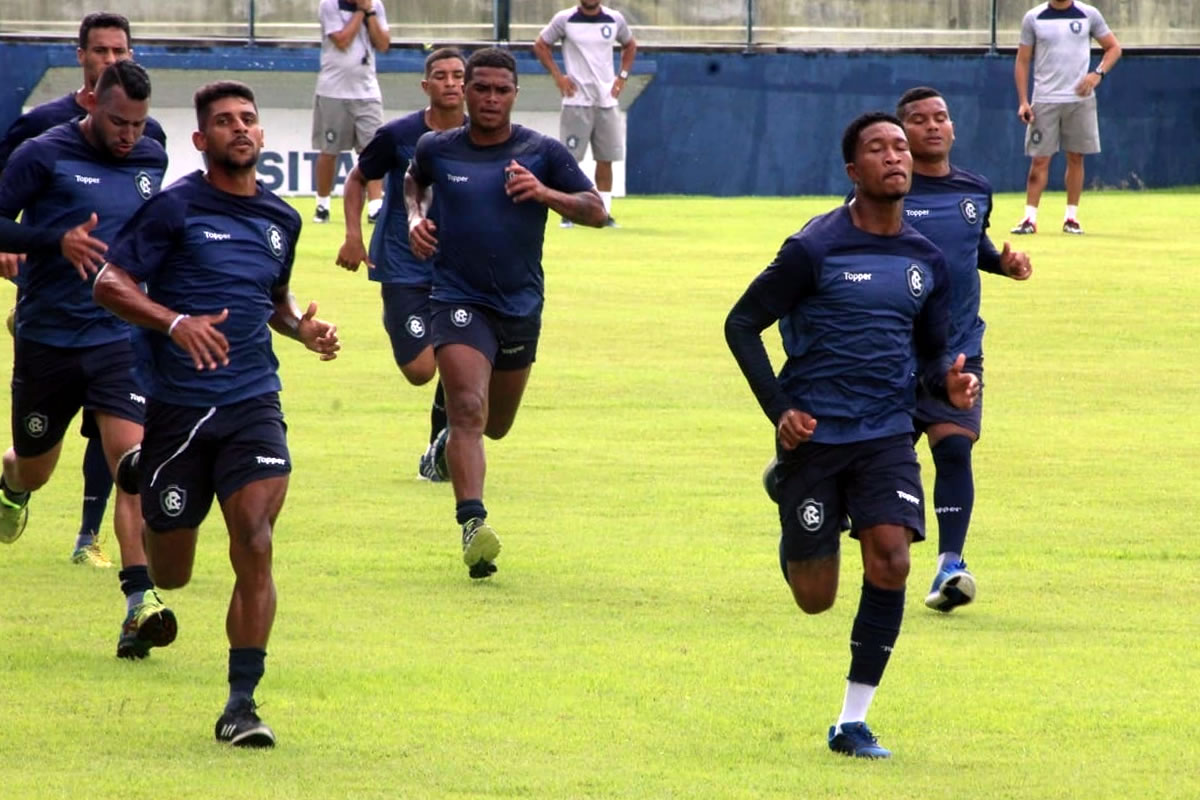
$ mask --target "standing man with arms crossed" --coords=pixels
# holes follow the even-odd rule
[[[11,156],[21,143],[65,122],[85,116],[87,97],[94,89],[102,71],[115,61],[132,59],[130,28],[125,16],[98,11],[84,17],[80,26],[76,56],[83,73],[83,85],[76,91],[33,108],[14,122],[0,142],[0,174]],[[86,416],[81,432],[88,440],[82,467],[84,488],[80,528],[75,539],[71,558],[74,563],[106,568],[113,565],[100,548],[98,537],[113,484],[109,466],[97,431],[90,416]],[[163,129],[152,117],[147,117],[143,135],[158,142],[165,148],[166,138]],[[17,254],[0,254],[0,261],[7,262],[0,270],[6,275],[17,268]],[[15,310],[10,313],[9,328],[13,329]],[[24,279],[17,271],[14,281],[20,284]]]
[[[1011,250],[1007,242],[999,253],[987,236],[992,205],[992,187],[986,178],[950,164],[950,152],[954,142],[954,127],[945,99],[934,88],[918,87],[905,92],[897,103],[897,116],[902,122],[913,154],[913,186],[904,201],[906,220],[940,249],[947,261],[950,290],[949,352],[966,354],[965,370],[983,380],[982,340],[986,323],[980,318],[980,270],[1022,281],[1029,279],[1032,269],[1027,254]],[[974,484],[971,459],[973,445],[981,435],[982,389],[971,409],[958,409],[918,384],[915,421],[916,435],[926,434],[935,469],[933,503],[939,531],[939,558],[933,583],[924,604],[944,613],[974,600],[977,585],[962,556],[974,502]]]
[[[542,257],[547,209],[584,224],[600,228],[606,217],[601,199],[566,148],[553,139],[510,122],[518,87],[516,62],[507,51],[488,47],[470,55],[465,74],[468,126],[421,137],[404,184],[412,248],[418,258],[434,257],[431,327],[438,371],[445,389],[449,428],[437,441],[454,487],[457,520],[462,532],[463,559],[472,578],[490,577],[501,545],[495,531],[486,523],[487,511],[482,501],[486,466],[482,437],[501,439],[513,424],[536,354],[544,299]],[[437,223],[427,217],[429,187],[434,189],[438,214]]]
[[[4,454],[0,493],[0,542],[12,543],[21,535],[28,519],[30,495],[49,481],[57,464],[65,432],[80,408],[98,431],[111,477],[121,454],[141,441],[145,401],[132,373],[134,358],[129,326],[92,302],[91,279],[103,262],[106,247],[124,223],[158,190],[168,162],[161,145],[142,136],[152,88],[144,69],[127,59],[106,67],[86,101],[90,114],[81,120],[64,123],[19,146],[0,180],[0,237],[25,236],[16,246],[28,252],[16,328],[12,386],[12,447]],[[147,569],[141,534],[141,516],[136,498],[118,490],[114,510],[114,524],[123,568],[118,575],[128,608],[116,650],[119,658],[144,659],[152,646],[167,646],[177,635],[174,614],[161,603]],[[10,222],[23,210],[23,225]]]
[[[315,90],[312,135],[312,148],[318,151],[315,174],[317,200],[314,222],[325,223],[329,221],[329,204],[334,184],[339,153],[352,149],[361,152],[383,123],[382,97],[376,73],[374,52],[386,53],[390,45],[385,9],[382,0],[320,0],[318,11],[321,33],[320,69]],[[382,203],[380,182],[374,180],[369,186],[368,222],[374,223]]]
[[[911,541],[924,539],[923,495],[912,437],[913,372],[917,368],[932,393],[968,409],[979,391],[978,378],[964,370],[964,354],[951,363],[945,352],[950,289],[945,261],[935,246],[903,222],[903,201],[911,182],[912,157],[899,119],[877,112],[856,117],[843,134],[842,153],[856,193],[851,203],[812,220],[784,243],[773,263],[751,283],[729,314],[725,326],[726,341],[777,435],[776,493],[781,524],[780,563],[797,605],[809,615],[831,608],[838,586],[840,537],[847,515],[862,552],[864,578],[858,611],[851,633],[851,662],[842,713],[827,734],[833,752],[865,758],[889,758],[865,723],[866,715],[901,628]],[[787,360],[776,378],[760,333],[779,320]]]
[[[335,263],[354,272],[366,260],[369,279],[381,282],[384,326],[391,342],[394,359],[405,378],[413,385],[425,385],[436,374],[436,363],[429,333],[432,260],[415,258],[409,245],[407,209],[403,201],[403,181],[420,136],[432,130],[446,130],[463,126],[465,120],[463,86],[466,60],[458,50],[443,47],[427,56],[422,88],[429,97],[429,107],[385,124],[362,152],[357,166],[352,169],[345,184],[344,203],[346,234]],[[361,211],[369,182],[386,178],[388,184],[382,207],[383,224],[377,225],[372,236],[369,260],[363,245]],[[433,442],[446,425],[444,389],[439,381],[431,410],[431,429],[428,448],[419,460],[418,476],[431,481],[443,481],[435,466]]]
[[[559,11],[534,41],[534,53],[553,78],[563,96],[559,138],[577,160],[582,160],[590,142],[595,163],[595,185],[604,203],[608,227],[617,227],[612,215],[613,162],[624,159],[624,145],[619,110],[619,99],[634,63],[637,45],[623,15],[595,0],[581,0],[579,6]],[[554,60],[551,47],[561,41],[563,45],[563,57],[567,73],[560,71]],[[614,42],[621,44],[621,70],[614,75],[612,51]],[[564,216],[561,227],[571,227],[573,221]]]
[[[1067,164],[1065,178],[1067,201],[1062,231],[1071,234],[1083,234],[1078,219],[1078,208],[1084,185],[1084,155],[1101,152],[1095,90],[1121,56],[1121,46],[1098,10],[1090,5],[1072,0],[1049,0],[1026,13],[1023,19],[1014,72],[1019,107],[1017,116],[1026,124],[1025,151],[1032,159],[1028,176],[1025,216],[1011,232],[1015,234],[1036,234],[1038,206],[1048,180],[1049,166],[1052,156],[1061,149],[1066,151]],[[1100,63],[1089,73],[1090,41],[1094,37],[1103,49]],[[1031,104],[1028,96],[1029,76],[1032,61],[1034,90]]]
[[[95,298],[102,305],[140,328],[149,357],[138,366],[149,399],[143,448],[123,456],[119,485],[140,490],[146,547],[153,576],[164,588],[180,588],[190,580],[199,528],[216,494],[228,529],[230,558],[236,578],[225,624],[229,643],[229,700],[214,729],[217,741],[245,747],[273,747],[275,735],[257,716],[253,693],[265,669],[266,647],[275,614],[276,594],[271,572],[273,527],[285,499],[291,467],[279,397],[280,385],[270,329],[297,340],[326,360],[334,359],[339,348],[335,327],[315,318],[315,302],[301,315],[288,288],[301,222],[296,212],[256,181],[256,163],[264,141],[253,93],[245,84],[225,80],[200,87],[194,98],[198,124],[192,143],[204,155],[207,169],[181,178],[146,204],[122,230],[95,285]]]

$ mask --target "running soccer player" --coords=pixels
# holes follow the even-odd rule
[[[201,87],[194,98],[199,128],[192,140],[205,157],[208,172],[194,171],[155,196],[122,230],[94,287],[97,302],[138,327],[149,356],[138,365],[148,398],[143,448],[125,455],[118,481],[140,491],[147,553],[155,579],[165,588],[182,588],[191,577],[198,531],[216,495],[225,519],[235,582],[225,626],[229,642],[229,699],[214,728],[217,741],[241,747],[272,747],[275,733],[257,716],[253,693],[264,672],[267,643],[275,614],[276,594],[271,569],[273,528],[286,496],[291,465],[279,397],[280,385],[269,327],[331,360],[339,348],[335,326],[315,318],[315,302],[301,315],[288,288],[301,222],[298,213],[256,181],[256,162],[264,142],[253,91],[243,83],[222,81]]]
[[[725,324],[726,340],[759,403],[777,431],[776,493],[781,526],[780,565],[797,605],[808,615],[828,610],[837,596],[840,532],[848,527],[861,546],[864,576],[858,612],[851,631],[851,661],[842,713],[828,732],[828,745],[834,752],[865,758],[890,757],[866,724],[866,715],[901,629],[911,541],[924,539],[923,495],[912,437],[913,373],[917,366],[930,391],[968,409],[978,392],[978,378],[963,370],[965,355],[951,363],[946,353],[949,289],[946,263],[937,248],[903,221],[903,201],[911,183],[912,158],[900,120],[878,111],[855,118],[843,134],[842,152],[856,194],[850,203],[813,219],[783,244],[773,263],[756,278],[730,311]],[[760,333],[779,320],[787,360],[776,378]]]
[[[429,98],[429,106],[383,125],[363,151],[357,164],[347,176],[344,192],[345,239],[337,255],[336,264],[354,272],[366,260],[369,278],[381,283],[384,326],[390,340],[395,362],[408,382],[417,386],[428,383],[437,371],[429,334],[432,260],[415,258],[408,243],[408,215],[403,200],[403,180],[420,136],[432,130],[446,130],[461,127],[465,121],[463,86],[466,59],[458,50],[442,47],[426,57],[422,87]],[[429,444],[418,465],[418,477],[432,481],[444,481],[436,469],[433,444],[446,423],[444,389],[439,381],[432,404]],[[386,178],[387,186],[381,211],[383,222],[374,228],[369,260],[363,244],[361,216],[369,182]]]
[[[412,252],[420,259],[434,258],[431,326],[438,372],[445,389],[448,427],[435,443],[436,460],[445,460],[455,493],[457,522],[461,526],[463,558],[473,579],[493,575],[501,545],[496,533],[488,523],[482,494],[486,468],[482,437],[501,439],[511,428],[536,355],[544,297],[541,259],[548,208],[582,224],[601,228],[607,217],[601,199],[564,145],[510,121],[518,90],[517,66],[511,54],[499,48],[483,48],[470,56],[464,72],[469,125],[449,131],[426,133],[420,140],[404,183]],[[426,215],[428,187],[433,187],[437,208],[437,223]]]
[[[903,123],[913,157],[913,184],[905,200],[905,219],[940,248],[948,263],[950,289],[950,318],[949,351],[967,354],[965,370],[983,380],[982,340],[986,324],[980,317],[980,270],[1024,281],[1033,272],[1027,254],[1011,250],[1007,242],[999,253],[987,236],[992,206],[992,187],[986,178],[950,164],[950,152],[954,142],[954,127],[945,99],[934,88],[918,87],[905,92],[897,103],[897,116]],[[974,503],[974,484],[971,459],[972,449],[981,432],[982,391],[971,409],[958,409],[918,385],[915,418],[916,435],[926,434],[936,473],[932,498],[939,531],[939,556],[934,579],[925,605],[946,613],[975,599],[977,585],[962,556]]]
[[[131,61],[119,61],[106,68],[88,99],[89,116],[56,127],[18,147],[0,181],[0,216],[9,221],[0,231],[42,238],[11,243],[28,253],[15,333],[12,417],[13,445],[4,455],[0,494],[0,542],[12,543],[22,534],[28,518],[31,493],[45,485],[55,470],[67,426],[81,408],[97,428],[111,475],[121,454],[141,440],[145,400],[132,374],[133,355],[129,326],[95,304],[91,298],[91,279],[103,262],[105,244],[160,186],[168,159],[160,144],[142,136],[152,87],[144,70]],[[113,521],[123,566],[118,578],[128,606],[116,653],[121,658],[145,658],[152,646],[167,646],[177,634],[174,614],[161,603],[147,570],[137,499],[118,490]],[[23,211],[23,225],[10,222]]]

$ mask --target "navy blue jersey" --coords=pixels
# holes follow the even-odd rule
[[[99,223],[90,235],[111,244],[118,231],[160,186],[167,167],[167,155],[159,144],[143,136],[125,158],[117,158],[95,148],[85,137],[76,120],[55,127],[18,147],[0,179],[0,215],[12,220],[23,211],[22,224],[57,232],[55,243],[67,229],[84,223],[94,211]],[[48,345],[67,348],[92,347],[128,337],[128,325],[96,304],[92,297],[92,279],[84,281],[56,246],[28,252],[18,305],[16,335]]]
[[[985,322],[979,317],[980,297],[979,270],[1000,272],[999,255],[986,234],[992,207],[992,188],[986,178],[952,166],[949,176],[933,177],[914,174],[911,189],[905,200],[905,219],[940,249],[946,260],[950,277],[950,318],[949,349],[953,354],[964,353],[969,357],[981,356]]]
[[[570,194],[592,189],[591,181],[583,174],[568,150],[558,141],[514,123],[511,137],[502,144],[481,147],[470,142],[467,127],[425,134],[419,141],[413,162],[414,175],[420,184],[434,186],[433,200],[437,211],[439,248],[435,255],[431,299],[442,302],[480,305],[509,316],[527,316],[542,309],[544,294],[541,261],[548,208],[535,201],[516,203],[504,193],[505,169],[514,158],[548,187]]]
[[[55,100],[37,106],[21,116],[11,125],[0,143],[0,171],[4,170],[9,159],[18,146],[28,139],[38,136],[51,128],[66,122],[86,116],[88,112],[76,101],[76,94],[73,92]],[[166,144],[166,135],[160,124],[152,118],[147,118],[144,136],[153,139],[165,148]]]
[[[123,229],[108,252],[109,261],[127,271],[135,281],[145,281],[148,297],[169,309],[193,315],[229,312],[228,318],[217,327],[229,342],[229,364],[210,371],[197,371],[190,356],[161,332],[138,328],[135,343],[140,351],[139,378],[148,396],[176,405],[199,407],[226,405],[281,389],[268,321],[274,312],[273,289],[288,285],[302,222],[297,212],[260,184],[254,197],[235,196],[212,187],[200,170],[174,182],[142,207]]]
[[[753,280],[745,295],[771,319],[778,319],[787,360],[778,374],[776,391],[783,394],[771,399],[771,388],[751,385],[775,423],[788,406],[812,414],[818,421],[812,441],[836,444],[872,439],[913,431],[911,417],[915,402],[917,354],[928,364],[928,379],[944,394],[945,346],[949,292],[947,269],[941,251],[908,224],[895,236],[877,236],[854,227],[848,207],[844,206],[813,219],[784,243],[772,264]]]
[[[404,178],[420,137],[431,130],[425,123],[425,112],[421,110],[392,121],[381,127],[359,156],[358,168],[366,180],[387,180],[380,221],[375,226],[369,250],[374,267],[367,274],[371,280],[409,285],[431,285],[432,260],[422,261],[413,255],[409,246],[407,209],[404,200]]]

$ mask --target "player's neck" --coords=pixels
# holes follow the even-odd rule
[[[424,119],[426,126],[435,131],[442,131],[460,127],[464,124],[466,118],[465,113],[461,108],[452,110],[440,109],[430,106],[425,110]]]
[[[233,171],[222,168],[213,168],[211,164],[204,176],[211,186],[223,192],[239,196],[251,197],[257,194],[256,171],[254,167]]]
[[[1073,0],[1049,0],[1049,5],[1057,10],[1064,10],[1073,5]]]
[[[490,146],[505,143],[512,135],[512,124],[509,122],[502,126],[491,130],[484,130],[471,123],[469,127],[469,138],[472,144],[479,146]]]
[[[581,4],[578,7],[579,12],[587,16],[595,16],[599,14],[601,10],[600,5],[598,5],[593,9],[589,11],[589,10]]]
[[[913,173],[928,177],[945,177],[949,175],[951,171],[951,166],[948,158],[939,158],[935,160],[922,160],[914,157],[913,162]]]
[[[859,229],[871,234],[881,236],[893,236],[900,233],[903,223],[903,197],[892,200],[871,198],[857,193],[849,205],[849,211],[853,224]]]
[[[103,151],[104,149],[96,133],[92,118],[90,114],[79,121],[78,126],[81,134],[84,138],[92,147],[98,151]]]
[[[85,98],[92,89],[85,84],[74,93],[74,99],[76,104],[81,107],[85,107],[84,102]]]

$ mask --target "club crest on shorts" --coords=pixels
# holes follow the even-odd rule
[[[1040,129],[1034,128],[1030,133],[1030,140],[1032,144],[1037,145],[1041,143],[1043,135]]]
[[[144,171],[139,171],[134,177],[135,188],[143,199],[149,199],[153,193],[153,181],[148,173]]]
[[[566,147],[570,150],[574,150],[578,146],[579,142],[579,138],[572,134],[567,137],[565,143]]]
[[[411,337],[419,339],[424,337],[426,332],[426,328],[422,318],[418,315],[410,315],[406,321],[405,327]]]
[[[470,324],[472,317],[472,312],[467,309],[459,307],[454,309],[451,313],[451,321],[456,327],[463,328]]]
[[[164,514],[173,518],[181,515],[186,505],[187,491],[174,484],[171,484],[164,488],[159,496],[160,506]]]
[[[812,498],[806,498],[800,505],[797,510],[797,515],[800,523],[803,528],[810,533],[815,532],[820,528],[824,520],[824,516],[823,503],[819,502]]]
[[[324,133],[325,140],[329,143],[333,143],[336,139],[336,134],[335,130],[331,129],[327,129]]]
[[[267,227],[265,233],[266,241],[273,255],[278,259],[282,260],[285,250],[283,233],[276,225],[272,224]]]
[[[920,297],[924,290],[924,281],[922,269],[917,263],[911,263],[906,270],[906,276],[908,288],[911,294],[915,297]]]
[[[978,208],[973,198],[965,197],[960,202],[959,207],[965,221],[970,225],[975,225],[979,220]]]
[[[35,412],[27,415],[23,421],[23,426],[27,435],[33,438],[40,438],[47,432],[48,426],[48,420],[47,416],[41,413]]]

